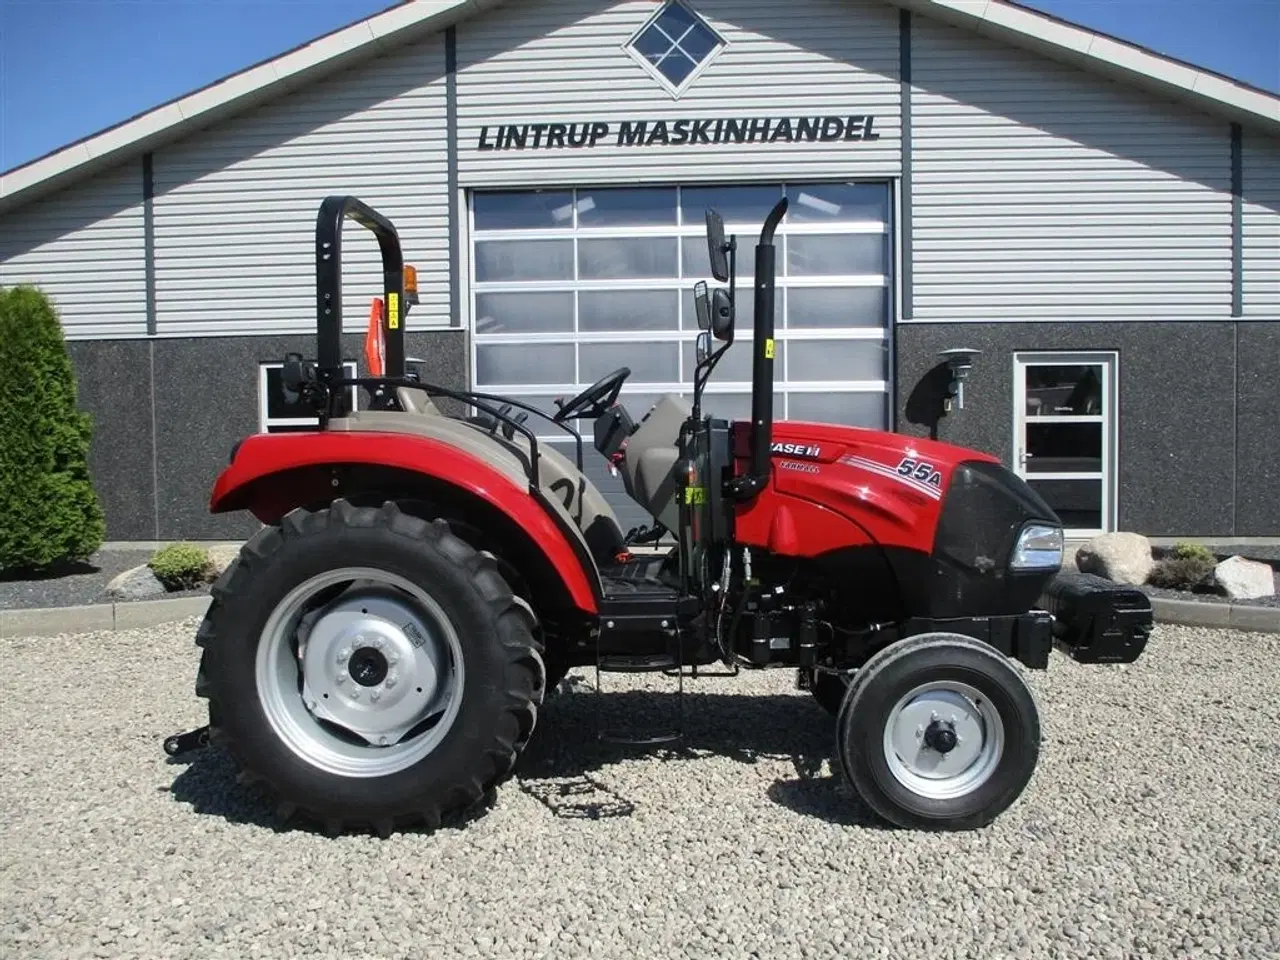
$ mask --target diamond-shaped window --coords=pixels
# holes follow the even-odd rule
[[[644,61],[675,91],[680,90],[697,70],[705,64],[723,44],[722,38],[695,13],[679,0],[669,0],[662,8],[628,43],[629,50]]]

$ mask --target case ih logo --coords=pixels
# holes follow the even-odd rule
[[[817,446],[796,443],[774,442],[771,446],[771,453],[787,456],[816,459],[821,456],[821,447]]]

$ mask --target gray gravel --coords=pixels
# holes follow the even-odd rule
[[[1048,673],[1033,676],[1047,724],[1043,760],[1029,793],[990,829],[965,835],[924,835],[884,829],[831,776],[831,723],[783,671],[687,683],[690,748],[666,757],[593,746],[589,738],[591,696],[569,691],[548,706],[519,781],[504,785],[487,815],[437,834],[329,839],[303,829],[273,830],[254,794],[236,784],[228,760],[215,750],[175,764],[161,754],[160,738],[204,719],[191,690],[196,657],[190,623],[140,631],[0,642],[0,811],[0,956],[29,958],[120,957],[429,957],[699,957],[1106,958],[1275,957],[1280,954],[1280,750],[1280,636],[1160,627],[1144,660],[1130,667],[1082,667],[1055,656]],[[648,694],[616,694],[615,706],[666,706]],[[632,678],[610,676],[613,691]]]

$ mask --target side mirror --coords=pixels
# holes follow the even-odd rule
[[[704,331],[711,330],[711,307],[708,298],[708,287],[706,281],[698,281],[694,286],[694,300],[698,329]]]
[[[710,356],[711,350],[711,335],[709,331],[704,330],[698,334],[696,341],[695,348],[696,362],[700,365]]]
[[[727,291],[723,289],[716,289],[713,294],[712,307],[711,330],[716,339],[728,343],[732,343],[734,332],[734,306]]]
[[[729,279],[729,273],[723,221],[718,212],[712,209],[707,209],[706,216],[708,249],[712,276],[718,281],[726,283]]]

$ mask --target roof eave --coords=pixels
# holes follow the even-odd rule
[[[1044,55],[1048,58],[1106,76],[1273,135],[1280,134],[1280,98],[1094,31],[1059,20],[1018,5],[997,0],[889,0],[902,8]]]
[[[495,0],[420,0],[399,6],[318,39],[284,55],[232,75],[163,106],[148,111],[104,131],[0,175],[0,213],[32,201],[62,186],[140,156],[156,146],[168,143],[351,66],[380,52],[442,29],[503,1]]]

